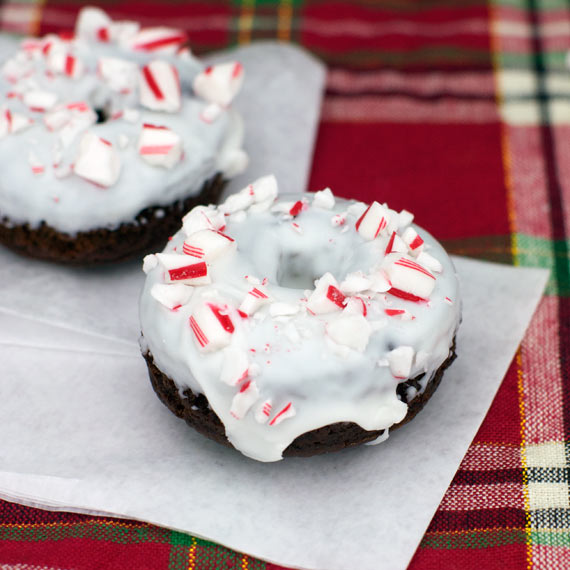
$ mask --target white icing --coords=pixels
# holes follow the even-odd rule
[[[427,301],[414,302],[392,295],[382,263],[390,235],[384,232],[373,238],[379,223],[376,214],[386,217],[386,228],[405,217],[384,206],[374,209],[374,223],[367,224],[364,236],[354,227],[368,206],[322,195],[313,206],[314,195],[284,196],[274,208],[256,212],[250,199],[255,183],[220,208],[198,208],[185,217],[185,230],[203,231],[204,216],[214,219],[218,210],[229,212],[223,232],[235,240],[236,248],[228,250],[207,265],[211,283],[195,287],[187,303],[172,312],[152,296],[153,286],[165,283],[164,270],[149,260],[144,263],[147,277],[140,304],[142,332],[157,366],[175,382],[179,389],[203,393],[225,427],[228,440],[245,455],[261,461],[279,461],[285,448],[300,434],[335,422],[352,421],[369,431],[386,429],[405,418],[408,406],[397,397],[397,383],[427,372],[421,388],[447,358],[461,316],[458,285],[452,262],[437,241],[417,225],[414,229],[430,247],[430,255],[442,265]],[[341,282],[346,299],[339,290],[327,304],[318,296],[318,315],[307,307],[315,294]],[[237,310],[255,287],[269,297],[256,305],[253,316]],[[164,254],[197,260],[181,253],[187,234],[180,230],[167,245]],[[291,230],[291,204],[303,203],[294,219],[303,229],[302,235]],[[411,318],[392,318],[383,311],[388,306]],[[333,216],[345,217],[343,226],[330,224]],[[246,219],[235,220],[236,211],[246,213]],[[189,325],[194,318],[203,336]],[[375,291],[374,281],[388,285]]]
[[[113,22],[99,9],[84,9],[78,18],[77,36],[69,42],[53,36],[22,41],[21,50],[4,61],[0,75],[0,152],[3,160],[2,179],[0,183],[0,215],[14,224],[29,223],[33,228],[44,222],[62,232],[72,234],[98,228],[116,228],[122,223],[131,222],[140,211],[150,206],[165,206],[199,192],[205,182],[218,172],[230,177],[242,171],[247,164],[247,157],[242,149],[243,127],[241,117],[231,109],[221,108],[215,121],[207,123],[200,117],[209,102],[192,94],[192,81],[202,70],[201,63],[185,51],[177,54],[184,38],[180,31],[167,29],[139,30],[134,22]],[[86,132],[112,143],[114,155],[111,175],[82,177],[73,171],[82,137]],[[159,160],[140,155],[136,144],[128,144],[140,139],[144,124],[167,127],[179,137],[170,153]],[[156,110],[149,110],[147,84],[140,93],[138,83],[144,67],[149,65],[164,92],[164,100],[149,104]],[[108,120],[96,124],[91,109],[104,110]],[[40,177],[27,162],[32,155],[34,164],[44,166]],[[86,103],[83,109],[69,109],[68,104]],[[141,48],[153,42],[165,45],[153,49]],[[14,119],[11,130],[6,119],[6,110]],[[178,99],[178,76],[183,99]]]

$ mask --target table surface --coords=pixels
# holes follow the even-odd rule
[[[163,24],[187,28],[194,52],[203,53],[268,37],[301,44],[327,63],[329,70],[309,189],[332,188],[337,194],[369,201],[378,197],[395,208],[412,208],[419,224],[438,236],[451,253],[516,265],[550,268],[552,279],[489,412],[431,522],[409,567],[414,570],[438,568],[570,568],[570,522],[568,477],[570,461],[570,254],[570,73],[565,62],[570,43],[570,10],[564,0],[426,1],[401,0],[324,2],[317,0],[178,2],[116,2],[100,3],[115,18],[131,17],[147,24]],[[0,501],[0,564],[2,568],[99,569],[278,569],[274,566],[192,536],[138,522],[38,510]],[[0,4],[0,30],[33,36],[72,27],[79,2],[27,0]]]

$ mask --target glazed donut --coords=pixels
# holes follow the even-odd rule
[[[244,169],[248,158],[242,149],[243,127],[241,117],[228,107],[243,83],[243,68],[237,61],[206,68],[189,53],[183,31],[167,28],[140,28],[136,22],[113,22],[102,10],[87,8],[80,13],[74,35],[24,39],[19,50],[3,62],[0,78],[0,152],[3,176],[0,182],[0,241],[27,254],[60,261],[90,263],[124,258],[147,249],[160,247],[176,226],[181,215],[201,200],[216,201],[225,181]]]
[[[413,215],[404,210],[399,213],[378,202],[367,204],[335,198],[330,189],[277,199],[277,181],[271,176],[262,178],[218,206],[196,207],[183,218],[183,226],[161,253],[146,256],[143,267],[147,275],[140,302],[142,346],[154,388],[166,406],[198,430],[258,461],[277,461],[284,455],[311,455],[386,438],[388,431],[412,418],[437,387],[444,370],[454,358],[454,341],[460,318],[461,300],[453,264],[437,240],[412,223]]]

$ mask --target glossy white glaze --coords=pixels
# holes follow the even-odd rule
[[[429,253],[441,263],[443,272],[436,274],[435,287],[427,301],[413,302],[369,288],[381,282],[386,247],[390,236],[383,233],[371,240],[364,239],[354,227],[366,206],[338,199],[332,205],[320,195],[312,206],[313,195],[284,196],[269,209],[256,203],[248,206],[244,189],[241,209],[227,216],[224,231],[237,245],[207,264],[211,283],[192,287],[192,295],[173,311],[150,294],[154,286],[165,282],[165,267],[150,256],[144,266],[148,274],[139,305],[144,342],[161,371],[172,378],[182,393],[187,388],[204,395],[225,426],[227,438],[241,453],[261,461],[279,461],[285,448],[300,434],[335,422],[352,421],[367,430],[386,429],[404,418],[408,406],[397,398],[396,387],[404,379],[395,377],[389,362],[413,352],[407,379],[426,372],[423,386],[447,358],[461,316],[458,284],[452,262],[437,241],[421,228],[413,226],[424,240]],[[200,319],[198,308],[206,302],[222,308],[234,327],[233,333],[222,338],[223,344],[209,351],[199,345],[188,320],[193,316]],[[370,287],[357,294],[347,295],[337,309],[313,315],[307,308],[307,300],[315,291],[314,281],[330,272],[343,289]],[[253,286],[269,296],[250,317],[245,317],[237,311]],[[168,244],[165,253],[181,254],[186,235],[181,229]],[[304,198],[306,204],[295,218],[287,213],[296,202]],[[393,225],[406,218],[388,209]],[[385,309],[405,309],[408,313],[389,316]],[[282,421],[271,421],[290,403]],[[269,416],[263,414],[263,406],[269,401],[272,406]],[[333,225],[338,216],[346,218],[343,225]],[[354,342],[354,335],[362,335],[366,343]],[[186,255],[187,264],[200,260]],[[245,385],[247,398],[238,395]],[[405,231],[407,224],[397,230],[399,235]],[[207,213],[213,220],[213,208]]]

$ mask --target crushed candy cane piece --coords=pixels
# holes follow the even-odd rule
[[[221,230],[225,225],[225,219],[223,213],[214,207],[196,206],[185,215],[182,220],[183,224],[183,229],[187,237],[190,236],[196,232],[207,229]]]
[[[364,291],[370,289],[371,283],[369,277],[365,275],[362,271],[358,271],[347,274],[344,280],[340,283],[339,287],[342,292],[346,295],[350,295]]]
[[[312,205],[315,207],[329,210],[333,208],[335,204],[335,199],[331,189],[327,187],[324,189],[315,193],[313,198]]]
[[[236,250],[236,245],[235,240],[228,236],[218,230],[206,229],[194,233],[185,240],[183,247],[183,251],[185,254],[204,259],[209,262],[214,260],[223,255]]]
[[[101,57],[98,62],[98,72],[103,81],[107,84],[110,89],[116,92],[123,93],[133,92],[136,88],[138,83],[138,67],[134,62],[114,57]]]
[[[153,27],[151,28],[143,28],[133,35],[124,39],[121,43],[126,47],[135,51],[154,52],[175,55],[183,45],[187,43],[188,37],[183,30],[166,27]]]
[[[412,227],[408,227],[404,232],[401,238],[408,247],[411,254],[415,257],[423,251],[424,247],[424,242],[423,240]]]
[[[235,418],[239,420],[244,418],[259,397],[259,392],[255,380],[246,380],[240,387],[238,393],[233,397],[230,410],[230,414]]]
[[[155,111],[161,111],[173,113],[179,111],[181,107],[181,91],[179,78],[177,69],[171,64],[165,61],[159,60],[154,60],[143,67],[139,76],[140,103],[145,107]]]
[[[402,239],[396,232],[397,231],[392,231],[392,232],[385,250],[385,255],[392,253],[408,253],[408,248],[406,244]]]
[[[204,122],[209,123],[213,123],[223,112],[225,108],[215,103],[211,103],[206,105],[200,113],[200,117]]]
[[[393,376],[398,379],[409,379],[415,354],[415,352],[413,348],[409,346],[401,346],[395,349],[394,349],[387,354],[390,369]]]
[[[245,297],[240,305],[239,310],[249,316],[253,315],[260,307],[270,302],[270,298],[267,290],[260,285],[259,285],[249,290]]]
[[[26,92],[23,96],[23,103],[31,110],[37,112],[44,112],[54,107],[59,98],[57,94],[46,90],[35,89]]]
[[[181,137],[175,132],[166,127],[144,124],[137,143],[138,152],[144,161],[153,166],[158,166],[170,169],[180,162],[183,154],[183,145]]]
[[[156,283],[152,287],[150,292],[153,298],[169,309],[173,310],[187,304],[193,293],[193,287],[179,283],[169,284]]]
[[[412,213],[404,209],[399,213],[398,218],[398,226],[399,228],[403,228],[408,226],[413,222],[414,216]]]
[[[365,239],[369,241],[375,239],[388,224],[388,213],[386,208],[375,201],[364,211],[364,212],[356,222],[355,227],[359,234]]]
[[[340,291],[338,283],[332,274],[327,272],[317,281],[315,289],[310,295],[307,301],[307,309],[314,314],[321,314],[340,310],[344,307],[345,295]]]
[[[443,271],[443,267],[441,263],[434,257],[430,254],[424,251],[421,251],[416,259],[418,263],[434,273],[440,273]]]
[[[200,351],[205,352],[215,351],[228,346],[230,342],[235,329],[232,321],[229,315],[227,306],[220,306],[213,303],[206,302],[199,305],[188,320],[196,342]]]
[[[190,285],[203,285],[208,284],[212,281],[208,271],[207,265],[204,261],[197,262],[185,255],[158,253],[156,256],[158,261],[165,270],[165,282],[170,283],[174,282],[183,283]]]
[[[147,274],[152,270],[158,265],[158,260],[155,254],[147,254],[143,259],[143,266],[142,268],[144,273]]]
[[[254,418],[258,423],[263,424],[267,422],[271,414],[272,410],[272,402],[270,399],[266,399],[257,406],[254,412]]]
[[[296,411],[294,407],[291,402],[287,403],[273,418],[269,423],[270,426],[274,426],[277,425],[287,418],[290,418],[296,415]]]
[[[384,258],[382,266],[392,286],[389,293],[402,297],[401,293],[409,295],[408,300],[416,301],[429,298],[435,286],[435,277],[425,268],[410,258],[406,256],[398,254],[390,254]]]
[[[85,132],[81,139],[73,170],[76,175],[96,184],[105,187],[109,187],[116,183],[119,177],[121,169],[121,162],[117,153],[111,144],[90,132]]]
[[[235,62],[228,62],[207,67],[207,68],[196,76],[193,83],[194,92],[200,97],[211,103],[215,103],[223,107],[228,106],[237,94],[241,88],[243,81],[244,74],[242,64]]]
[[[372,332],[372,328],[362,314],[349,314],[343,316],[328,323],[326,327],[326,334],[337,344],[351,348],[359,352],[363,352],[368,344],[369,339]]]

